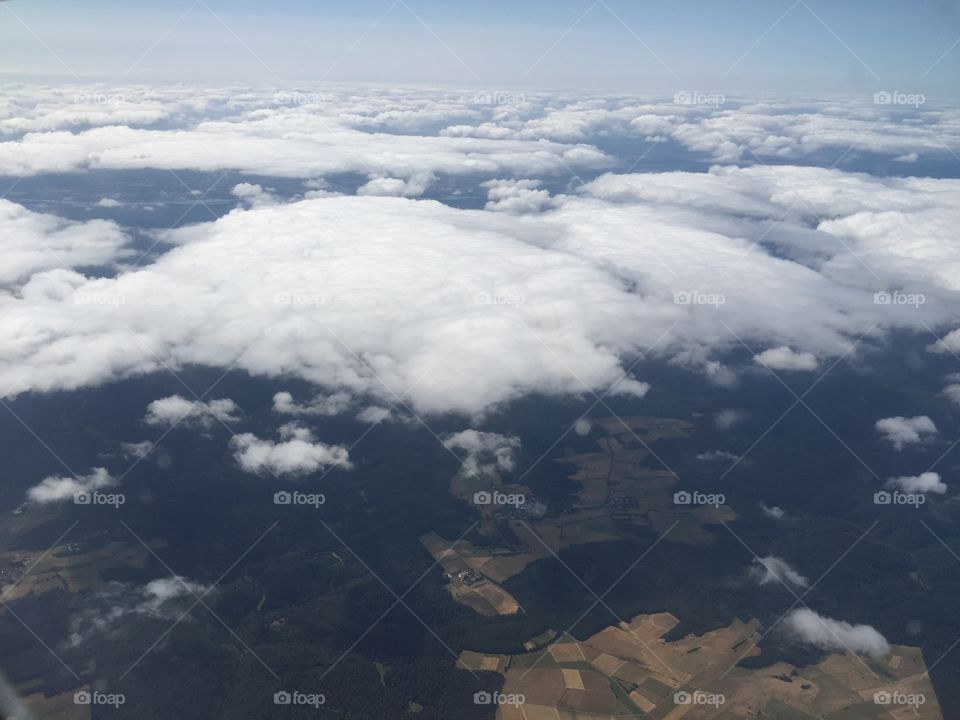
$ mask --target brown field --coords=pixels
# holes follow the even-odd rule
[[[760,622],[735,620],[725,628],[668,642],[662,637],[677,625],[677,619],[668,613],[638,616],[630,622],[606,628],[581,643],[567,639],[554,643],[544,656],[543,651],[514,656],[497,656],[496,665],[505,677],[504,692],[525,695],[526,705],[497,711],[498,720],[549,716],[566,720],[635,717],[638,710],[660,720],[728,720],[751,717],[808,717],[823,720],[855,717],[902,720],[943,720],[920,649],[894,645],[889,656],[879,661],[844,653],[831,654],[817,665],[798,668],[783,661],[755,671],[736,666],[736,662],[760,635]],[[873,701],[874,692],[922,693],[927,701],[917,709],[879,708]],[[724,695],[724,703],[716,705],[675,704],[674,694],[680,691]],[[464,652],[459,660],[463,666],[478,667],[480,655]],[[618,683],[623,693],[618,697],[610,683]],[[580,665],[585,658],[592,670]]]
[[[33,593],[40,593],[56,589],[62,589],[72,593],[87,589],[95,589],[101,587],[100,571],[123,566],[143,568],[150,559],[150,552],[137,541],[129,542],[111,542],[94,551],[70,553],[66,545],[57,546],[48,552],[37,551],[33,552],[13,551],[1,554],[0,559],[4,565],[18,564],[29,570],[22,580],[10,584],[5,592],[5,599],[19,599]],[[155,540],[149,544],[155,550],[165,546],[165,541]]]
[[[44,720],[89,720],[92,715],[92,706],[74,704],[74,692],[87,688],[79,687],[73,690],[47,697],[39,693],[25,697],[23,702],[35,716]]]

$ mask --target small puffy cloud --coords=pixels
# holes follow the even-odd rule
[[[921,444],[932,440],[938,433],[935,423],[927,416],[919,416],[908,418],[901,416],[896,416],[879,420],[875,424],[877,431],[899,451],[908,445]]]
[[[125,458],[143,458],[154,448],[154,442],[147,440],[142,442],[132,443],[121,443],[121,452]]]
[[[786,513],[783,509],[777,506],[769,506],[761,500],[759,506],[762,512],[769,517],[776,520],[780,520],[784,518]]]
[[[897,488],[908,493],[928,493],[930,492],[942,494],[947,492],[947,485],[942,481],[939,473],[933,472],[925,472],[917,476],[903,476],[889,479],[886,483],[886,487],[891,488]]]
[[[816,356],[808,352],[796,352],[786,345],[766,350],[754,356],[754,362],[774,370],[809,371],[816,369],[818,365]]]
[[[391,177],[374,177],[356,191],[358,195],[365,196],[410,197],[419,197],[426,191],[435,179],[431,173],[421,173],[406,179]]]
[[[123,204],[113,198],[106,197],[98,201],[97,206],[102,208],[106,208],[110,209],[119,207]]]
[[[773,583],[792,585],[798,587],[808,587],[809,580],[793,568],[787,561],[772,555],[761,558],[755,558],[751,570],[751,575],[761,586]]]
[[[694,458],[701,462],[713,462],[718,461],[735,462],[741,459],[739,455],[725,451],[716,450],[698,454]]]
[[[101,488],[115,485],[118,481],[104,468],[94,468],[89,475],[72,477],[62,476],[52,476],[45,478],[38,484],[30,488],[27,492],[27,498],[32,502],[40,504],[54,503],[71,500],[79,493],[90,492]]]
[[[942,353],[960,353],[960,328],[952,331],[944,337],[928,347],[931,352]]]
[[[227,424],[239,421],[239,409],[232,399],[218,399],[207,402],[200,400],[193,400],[177,395],[173,395],[153,401],[147,406],[147,413],[143,420],[147,425],[168,427],[178,424],[187,427],[197,427],[208,428],[218,421]]]
[[[861,624],[856,625],[822,616],[806,607],[792,611],[785,619],[783,624],[789,635],[796,640],[825,650],[838,651],[851,651],[879,659],[890,653],[890,646],[887,640],[872,626]]]
[[[443,437],[443,445],[449,449],[464,451],[463,464],[463,472],[477,476],[491,475],[497,472],[509,472],[515,469],[515,451],[520,448],[520,441],[517,437],[469,429]]]
[[[241,183],[234,186],[231,190],[231,194],[239,199],[248,207],[258,207],[272,205],[279,202],[278,198],[258,184],[245,183]]]
[[[578,436],[588,436],[592,430],[592,422],[588,419],[582,418],[575,423],[574,430]]]
[[[943,389],[943,394],[948,398],[959,405],[960,405],[960,384],[952,384]]]
[[[703,373],[708,382],[716,386],[721,387],[728,388],[736,386],[738,382],[738,378],[735,372],[731,370],[722,363],[718,361],[707,361],[703,367]]]
[[[919,159],[919,155],[915,152],[910,152],[912,153],[903,154],[892,159],[897,162],[908,163],[915,163]]]
[[[297,403],[290,392],[282,391],[275,394],[273,398],[273,411],[281,414],[299,416],[326,416],[331,417],[342,413],[349,408],[352,403],[352,398],[350,394],[343,392],[338,392],[327,396],[314,398],[307,404]]]
[[[495,180],[482,183],[481,187],[488,188],[488,201],[485,206],[486,210],[519,214],[533,213],[540,212],[554,204],[549,192],[540,188],[541,182],[536,180],[521,179],[517,180]]]
[[[300,476],[330,467],[353,468],[347,449],[341,446],[329,445],[317,441],[310,430],[295,423],[288,423],[279,429],[280,442],[258,438],[252,433],[239,434],[231,439],[230,444],[234,451],[234,457],[241,468],[248,473]]]
[[[362,422],[373,424],[378,424],[382,422],[394,419],[392,411],[388,408],[376,406],[371,406],[364,409],[357,414],[356,418]]]
[[[717,412],[714,416],[714,422],[716,427],[721,430],[725,430],[733,427],[745,421],[747,417],[747,413],[742,410],[733,408],[729,408]]]

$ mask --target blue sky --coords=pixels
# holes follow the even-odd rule
[[[0,5],[0,72],[10,75],[53,74],[146,80],[196,80],[289,84],[319,79],[478,86],[624,90],[634,92],[673,92],[684,89],[726,92],[864,92],[888,89],[956,96],[960,69],[960,3],[956,0],[913,2],[846,0],[760,0],[649,2],[630,0],[542,0],[469,2],[428,0],[357,0],[346,2],[182,0],[162,3],[112,0],[11,0]]]

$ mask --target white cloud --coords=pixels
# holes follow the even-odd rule
[[[230,444],[234,451],[234,457],[241,468],[248,473],[283,475],[303,475],[334,466],[349,470],[353,467],[346,448],[317,442],[310,430],[294,423],[289,423],[279,428],[280,442],[258,438],[251,433],[240,434],[231,439]]]
[[[890,646],[886,639],[872,626],[862,624],[856,625],[822,616],[807,608],[795,609],[788,614],[783,623],[789,634],[795,639],[822,649],[842,652],[848,650],[879,659],[890,653]]]
[[[951,384],[942,391],[945,396],[954,402],[960,405],[960,384]]]
[[[482,183],[481,187],[487,188],[489,200],[485,206],[487,210],[520,214],[541,212],[552,205],[552,199],[549,192],[540,188],[541,182],[537,180],[522,179],[518,180],[495,180]]]
[[[275,394],[273,398],[273,411],[282,414],[300,416],[333,416],[343,413],[349,408],[353,401],[352,397],[348,393],[340,392],[316,397],[307,404],[296,403],[291,393],[282,391]]]
[[[942,481],[939,473],[933,472],[925,472],[917,476],[905,476],[892,478],[887,481],[886,486],[890,488],[898,488],[903,491],[909,493],[928,493],[930,492],[944,494],[947,490],[947,485]]]
[[[717,428],[721,430],[729,429],[745,421],[748,416],[746,412],[742,410],[734,408],[729,408],[717,412],[714,416],[714,423]]]
[[[393,412],[388,408],[376,406],[369,406],[358,413],[356,418],[362,422],[373,424],[378,424],[382,422],[395,419]]]
[[[809,371],[816,369],[818,365],[818,361],[812,353],[806,352],[798,353],[786,346],[781,346],[776,348],[772,348],[755,355],[753,359],[756,363],[774,370],[786,370]]]
[[[154,579],[140,587],[129,583],[110,582],[91,599],[90,606],[70,618],[70,645],[76,646],[98,633],[110,632],[121,629],[121,620],[137,615],[173,621],[185,619],[184,612],[197,598],[209,593],[210,587],[179,576]]]
[[[86,222],[73,222],[51,215],[36,213],[8,200],[0,199],[0,287],[20,283],[39,271],[87,266],[110,265],[123,256],[127,239],[118,226],[111,221],[93,220]]]
[[[694,457],[699,461],[706,462],[722,461],[729,462],[736,462],[741,458],[738,455],[725,451],[716,450],[698,454]]]
[[[577,435],[582,436],[588,436],[592,430],[592,423],[589,419],[583,418],[576,422],[574,429]]]
[[[106,197],[97,202],[97,206],[99,207],[111,209],[114,208],[119,207],[123,204],[112,198]]]
[[[240,183],[231,188],[231,194],[239,199],[248,207],[258,207],[276,204],[280,201],[276,196],[258,184],[246,183]]]
[[[784,559],[771,555],[761,558],[755,558],[751,573],[756,581],[761,585],[765,585],[773,583],[791,585],[798,587],[807,587],[809,583],[808,579],[801,574]]]
[[[927,416],[919,416],[908,418],[901,416],[879,419],[875,424],[877,431],[899,451],[908,445],[920,444],[931,441],[938,433],[935,423]]]
[[[153,448],[155,444],[154,442],[148,440],[134,443],[121,443],[121,452],[125,458],[141,458],[146,457]]]
[[[786,513],[783,509],[777,506],[769,506],[761,500],[759,504],[760,509],[769,517],[773,519],[780,520],[784,518]]]
[[[357,193],[359,195],[398,197],[418,197],[424,194],[435,179],[431,173],[419,173],[408,179],[388,177],[373,177],[364,185],[358,188]]]
[[[31,502],[42,504],[61,502],[71,500],[78,494],[116,485],[117,481],[105,468],[93,468],[89,475],[72,477],[64,476],[52,476],[45,478],[38,484],[30,488],[27,492],[27,497]]]
[[[176,424],[182,427],[199,427],[208,428],[219,422],[227,424],[236,423],[239,419],[239,409],[233,400],[227,399],[217,399],[206,402],[199,400],[191,400],[182,396],[174,395],[153,401],[149,404],[143,421],[149,425],[170,427]]]
[[[520,438],[494,433],[468,429],[443,437],[443,444],[449,449],[466,451],[463,460],[463,471],[469,475],[483,476],[501,472],[512,472],[515,467],[515,453],[520,447]]]

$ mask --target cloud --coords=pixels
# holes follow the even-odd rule
[[[391,409],[383,407],[373,406],[369,406],[358,413],[356,418],[362,422],[373,424],[378,424],[385,421],[396,419]]]
[[[231,194],[239,199],[248,207],[258,207],[276,204],[280,201],[276,196],[258,184],[246,183],[240,183],[231,188]]]
[[[183,427],[196,427],[209,428],[218,422],[228,424],[239,421],[239,409],[232,399],[218,399],[207,402],[192,400],[178,395],[174,395],[153,401],[149,404],[143,421],[148,425],[171,427],[178,424]]]
[[[951,384],[942,391],[945,396],[954,402],[960,405],[960,384]]]
[[[808,352],[798,353],[785,346],[769,349],[754,356],[754,362],[774,370],[785,370],[810,371],[817,368],[818,362],[815,356]]]
[[[774,583],[804,587],[809,585],[809,580],[793,568],[787,561],[772,555],[761,558],[755,558],[751,573],[756,582],[762,585]]]
[[[580,436],[586,436],[590,434],[593,427],[592,423],[589,419],[583,418],[577,421],[574,427],[576,434]]]
[[[289,423],[279,428],[280,442],[262,439],[251,433],[240,434],[231,438],[230,444],[234,452],[234,458],[243,470],[250,473],[300,476],[330,467],[352,468],[347,449],[343,447],[317,442],[310,430],[294,423]]]
[[[476,476],[487,476],[495,473],[512,472],[515,467],[515,452],[521,447],[519,438],[491,432],[484,432],[470,429],[443,437],[443,445],[449,449],[465,451],[462,468],[465,473]]]
[[[721,430],[729,429],[745,421],[749,415],[741,409],[729,408],[714,413],[714,423],[717,428]]]
[[[761,500],[758,504],[763,513],[773,519],[780,520],[784,518],[786,513],[783,509],[777,506],[769,506]]]
[[[889,442],[899,451],[908,445],[921,444],[931,441],[938,433],[935,423],[927,416],[919,416],[908,418],[901,416],[880,419],[874,424],[877,430],[885,440]]]
[[[104,467],[93,468],[89,475],[72,477],[60,476],[52,476],[45,478],[38,484],[28,489],[26,495],[29,501],[40,504],[56,503],[71,500],[78,494],[116,485],[118,480],[110,475]]]
[[[85,222],[73,222],[52,215],[36,213],[8,200],[0,199],[0,251],[4,260],[0,265],[0,288],[19,284],[37,272],[61,268],[75,268],[89,266],[110,265],[125,255],[126,237],[119,227],[111,221],[93,220]]]
[[[195,597],[202,597],[209,592],[210,587],[179,576],[171,576],[152,580],[141,586],[113,581],[106,584],[103,589],[92,598],[88,607],[70,618],[70,645],[75,646],[89,639],[96,634],[121,630],[121,621],[136,615],[166,620],[182,620],[186,618],[184,612],[195,601]]]
[[[522,179],[520,180],[496,180],[484,182],[480,186],[488,190],[488,201],[485,206],[486,210],[518,214],[522,214],[540,212],[552,205],[552,199],[549,191],[540,189],[541,182],[537,180]]]
[[[342,392],[334,393],[324,397],[317,397],[311,400],[309,404],[302,404],[296,403],[291,393],[282,391],[275,394],[273,398],[273,411],[281,414],[299,416],[333,416],[343,413],[349,408],[353,401],[352,397],[347,393]]]
[[[792,610],[784,620],[784,626],[789,635],[799,641],[826,650],[843,652],[848,650],[878,659],[887,655],[890,651],[890,646],[886,639],[872,626],[860,624],[856,625],[822,616],[807,608]]]
[[[952,232],[960,220],[960,180],[878,177],[812,167],[715,167],[706,172],[659,172],[605,175],[541,204],[541,188],[554,173],[604,168],[609,158],[575,140],[556,143],[545,135],[664,129],[716,116],[727,130],[731,119],[712,110],[616,98],[580,100],[538,97],[522,109],[479,106],[474,100],[423,93],[347,92],[339,89],[306,98],[284,100],[252,91],[230,103],[215,95],[206,103],[171,90],[170,103],[184,115],[171,127],[98,127],[77,132],[43,132],[0,143],[0,170],[25,162],[35,169],[226,168],[313,181],[332,172],[409,182],[428,176],[474,188],[487,181],[492,203],[522,201],[510,213],[460,209],[431,200],[372,196],[313,197],[234,210],[217,220],[157,234],[159,254],[107,277],[88,277],[74,268],[26,267],[15,291],[0,292],[0,387],[7,395],[69,389],[191,364],[240,370],[257,376],[294,377],[380,407],[406,392],[417,414],[458,412],[475,419],[527,394],[567,395],[614,390],[642,397],[649,387],[640,377],[617,381],[641,354],[668,360],[726,387],[737,381],[728,357],[743,341],[769,360],[804,366],[848,353],[862,334],[864,347],[895,330],[920,331],[955,323],[960,257]],[[443,117],[461,124],[495,122],[514,134],[500,139],[424,135]],[[926,295],[918,306],[874,303],[874,293],[897,288]],[[760,106],[734,114],[746,123],[787,109]]]
[[[125,458],[145,458],[154,447],[155,443],[148,440],[134,443],[121,443],[121,452]]]
[[[909,493],[928,493],[930,492],[944,494],[947,490],[947,485],[942,481],[939,473],[933,472],[925,472],[917,476],[904,476],[889,479],[886,483],[886,487],[891,488],[898,488],[903,491]]]
[[[431,173],[419,173],[407,180],[390,177],[373,177],[364,185],[358,188],[357,195],[404,197],[418,197],[424,194],[435,178]]]
[[[724,461],[729,462],[736,462],[741,458],[738,455],[725,451],[716,450],[698,454],[695,457],[698,461],[705,462]]]

